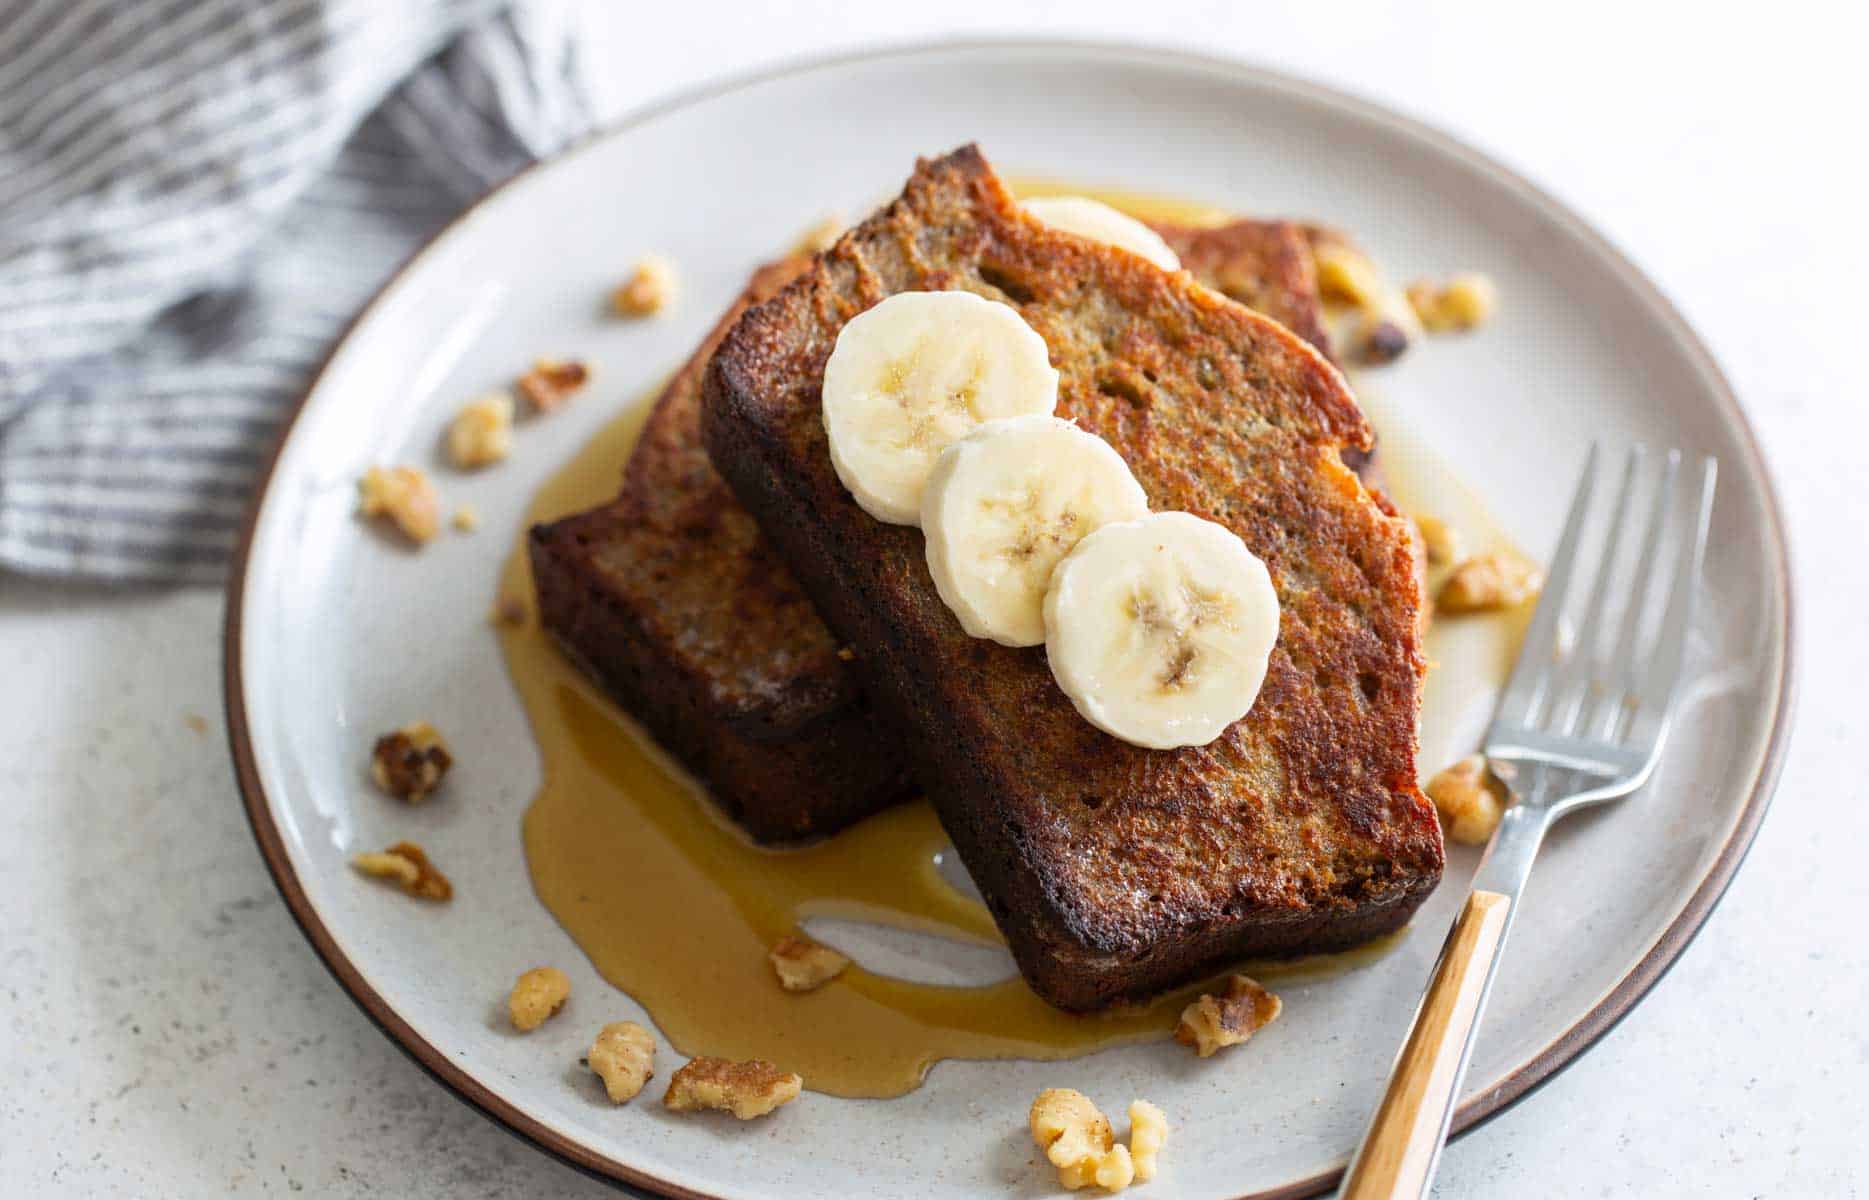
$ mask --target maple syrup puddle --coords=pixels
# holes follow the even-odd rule
[[[815,917],[860,920],[985,946],[1004,946],[984,906],[940,877],[938,856],[952,852],[928,802],[916,798],[813,845],[788,849],[758,848],[720,816],[692,781],[560,653],[535,620],[499,630],[504,654],[539,747],[543,782],[523,821],[523,842],[536,894],[606,980],[636,999],[678,1053],[767,1059],[801,1074],[810,1090],[846,1097],[890,1097],[910,1091],[943,1058],[1060,1060],[1123,1044],[1168,1038],[1181,1009],[1212,981],[1190,985],[1140,1006],[1094,1015],[1068,1015],[1039,1000],[1016,974],[983,986],[944,986],[881,975],[858,963],[815,993],[783,992],[766,956],[773,943]],[[1424,773],[1472,750],[1477,695],[1481,722],[1515,649],[1522,619],[1465,618],[1431,630],[1422,735]],[[526,526],[592,507],[612,497],[653,395],[631,405],[539,490],[526,514]],[[1465,533],[1476,550],[1502,541],[1482,508],[1427,461],[1417,443],[1397,442],[1388,478],[1399,505],[1440,515]],[[1243,965],[1262,981],[1316,978],[1373,962],[1407,935],[1405,930],[1345,953]],[[1127,209],[1191,219],[1218,211],[1112,193],[1094,193]],[[534,597],[523,533],[502,574],[501,595]]]

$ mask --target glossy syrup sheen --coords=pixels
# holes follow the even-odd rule
[[[811,1089],[841,1096],[886,1097],[912,1090],[932,1064],[944,1058],[1063,1058],[1133,1041],[1166,1038],[1199,984],[1135,1009],[1089,1016],[1067,1015],[1038,999],[1017,976],[982,987],[945,987],[890,978],[855,966],[825,988],[802,996],[782,992],[765,955],[773,943],[813,916],[871,920],[978,943],[1000,942],[985,908],[941,879],[935,861],[949,846],[927,801],[915,799],[808,847],[785,850],[757,848],[719,817],[690,781],[529,622],[500,631],[506,659],[540,748],[543,780],[522,824],[529,869],[539,897],[607,980],[637,999],[678,1052],[769,1059],[801,1074]],[[527,514],[528,524],[587,508],[609,498],[646,409],[638,403],[538,492]],[[1260,979],[1314,976],[1373,959],[1393,943],[1385,941],[1350,953],[1248,967]],[[508,563],[501,583],[504,595],[531,596],[530,569],[521,544]]]
[[[1535,605],[1529,603],[1498,614],[1464,614],[1431,620],[1423,647],[1430,666],[1422,697],[1418,763],[1423,779],[1478,749],[1501,687],[1515,659]],[[1405,513],[1438,517],[1458,532],[1464,555],[1498,552],[1522,556],[1522,552],[1473,491],[1385,396],[1378,379],[1352,373],[1351,381],[1361,406],[1379,435],[1378,463],[1385,491]],[[1434,596],[1455,563],[1429,565],[1427,592]]]
[[[940,878],[936,856],[952,852],[928,802],[914,799],[814,845],[781,851],[754,846],[718,815],[695,786],[613,703],[563,658],[534,620],[500,630],[507,663],[539,745],[543,782],[522,823],[526,855],[536,893],[606,979],[640,1003],[678,1053],[764,1058],[801,1073],[809,1089],[840,1096],[885,1098],[912,1090],[941,1059],[1066,1059],[1118,1044],[1168,1038],[1181,1008],[1203,989],[1198,983],[1133,1009],[1087,1016],[1067,1015],[1039,1000],[1016,975],[981,987],[938,986],[886,976],[855,965],[826,987],[804,995],[783,992],[766,957],[772,943],[817,916],[869,921],[978,944],[1001,944],[984,906]],[[539,491],[528,509],[526,525],[579,511],[610,499],[650,403],[633,403]],[[1445,667],[1429,675],[1423,745],[1451,742],[1453,731],[1437,729],[1440,693],[1490,691],[1510,654],[1506,622],[1481,620],[1474,627],[1500,627],[1452,658],[1467,678],[1455,678]],[[1369,963],[1391,948],[1407,931],[1345,954],[1246,966],[1262,980],[1317,977]],[[531,598],[534,591],[523,536],[502,573],[502,595]],[[1125,195],[1098,194],[1132,211],[1159,213]],[[1201,206],[1181,205],[1174,219],[1197,217]]]

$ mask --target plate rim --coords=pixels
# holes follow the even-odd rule
[[[260,854],[293,919],[342,990],[400,1050],[451,1093],[503,1129],[582,1173],[610,1184],[682,1200],[721,1200],[603,1154],[520,1110],[416,1032],[343,952],[298,879],[261,782],[247,714],[243,675],[245,597],[251,548],[284,446],[338,354],[432,250],[497,196],[531,174],[661,116],[766,82],[885,59],[955,52],[1010,50],[1135,54],[1171,67],[1217,72],[1280,89],[1384,123],[1477,166],[1526,193],[1596,251],[1659,316],[1708,383],[1761,485],[1769,560],[1774,564],[1782,625],[1783,649],[1769,731],[1752,785],[1730,833],[1683,905],[1645,954],[1572,1025],[1506,1075],[1499,1085],[1461,1105],[1452,1118],[1449,1141],[1489,1120],[1549,1081],[1622,1021],[1679,959],[1721,899],[1754,842],[1784,765],[1798,689],[1797,616],[1789,540],[1777,485],[1757,435],[1712,351],[1662,290],[1604,234],[1562,200],[1523,173],[1446,131],[1375,99],[1243,57],[1215,53],[1180,44],[1127,38],[969,35],[877,41],[841,50],[789,56],[673,91],[639,106],[487,189],[405,257],[349,319],[324,353],[283,423],[253,489],[229,570],[222,641],[223,709],[236,781]],[[1325,1193],[1341,1179],[1342,1167],[1240,1196],[1234,1200],[1296,1200]]]

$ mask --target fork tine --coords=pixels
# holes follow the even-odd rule
[[[1568,656],[1554,669],[1547,712],[1547,727],[1560,734],[1571,732],[1581,714],[1594,708],[1588,702],[1604,608],[1617,561],[1638,470],[1644,456],[1642,446],[1630,446],[1625,464],[1585,614],[1578,628],[1577,642]]]
[[[1575,565],[1576,553],[1594,486],[1598,461],[1598,446],[1593,443],[1587,456],[1556,551],[1552,558],[1544,587],[1494,719],[1497,724],[1528,725],[1554,661],[1559,619]]]
[[[1682,538],[1666,607],[1659,630],[1656,649],[1633,695],[1638,710],[1629,741],[1639,750],[1657,743],[1670,716],[1682,668],[1703,561],[1717,479],[1717,460],[1704,456],[1699,469],[1697,504],[1690,513],[1691,524]]]
[[[1672,510],[1681,458],[1680,450],[1671,448],[1666,457],[1662,477],[1656,492],[1634,580],[1628,593],[1629,601],[1611,660],[1618,674],[1617,683],[1600,731],[1603,736],[1614,738],[1624,712],[1623,699],[1637,687],[1637,664],[1636,643],[1655,575],[1656,564],[1661,556],[1661,544]],[[1598,731],[1586,724],[1585,735]]]

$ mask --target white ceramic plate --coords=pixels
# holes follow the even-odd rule
[[[1261,70],[1169,52],[1049,42],[915,47],[799,66],[712,88],[658,107],[503,186],[428,246],[366,309],[309,392],[272,469],[230,593],[226,676],[236,764],[260,843],[295,914],[344,987],[431,1072],[474,1104],[575,1165],[671,1194],[717,1196],[1051,1194],[1051,1172],[1036,1168],[1022,1118],[1034,1091],[1065,1079],[1115,1106],[1146,1095],[1174,1114],[1174,1134],[1152,1196],[1303,1195],[1327,1188],[1370,1110],[1476,855],[1456,848],[1444,884],[1400,948],[1369,969],[1285,989],[1286,1016],[1236,1061],[1212,1070],[1169,1043],[1111,1051],[1071,1064],[945,1063],[917,1093],[887,1102],[807,1098],[758,1128],[668,1116],[653,1102],[612,1110],[572,1065],[589,1031],[560,1021],[523,1040],[504,1032],[495,1010],[507,981],[537,961],[563,964],[581,996],[608,989],[530,891],[518,821],[537,784],[538,757],[485,618],[495,578],[532,490],[603,423],[684,357],[751,268],[828,210],[859,212],[895,191],[917,157],[977,139],[1002,170],[1194,197],[1240,211],[1312,215],[1353,229],[1401,279],[1458,267],[1489,271],[1505,299],[1497,321],[1476,337],[1430,342],[1383,378],[1387,402],[1480,492],[1521,545],[1545,551],[1589,439],[1636,439],[1716,454],[1723,464],[1692,690],[1660,774],[1633,806],[1568,822],[1546,846],[1479,1042],[1457,1128],[1465,1128],[1531,1089],[1603,1032],[1652,984],[1706,916],[1752,838],[1774,777],[1788,712],[1789,588],[1779,517],[1750,431],[1710,358],[1654,288],[1577,218],[1496,163],[1372,105]],[[584,355],[602,366],[595,392],[527,431],[517,461],[447,487],[486,518],[477,537],[447,536],[414,557],[363,531],[353,515],[355,479],[372,462],[428,460],[453,409],[542,352]],[[418,716],[432,719],[466,748],[454,802],[392,812],[370,793],[358,756],[374,733]],[[407,835],[426,844],[462,885],[448,907],[387,903],[345,866],[350,853]],[[598,302],[625,265],[649,251],[681,264],[686,296],[672,318],[636,324],[603,319]]]

